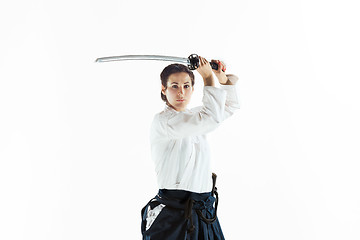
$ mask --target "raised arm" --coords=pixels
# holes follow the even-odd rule
[[[225,73],[226,67],[226,65],[222,62],[218,60],[212,60],[212,62],[214,62],[219,65],[218,66],[218,70],[216,70],[212,69],[220,84],[222,89],[226,90],[227,94],[225,106],[225,118],[227,118],[231,116],[238,109],[240,109],[240,105],[237,94],[236,86],[235,86],[238,80],[238,76],[231,74],[227,74]]]

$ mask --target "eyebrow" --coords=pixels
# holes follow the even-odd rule
[[[178,83],[177,82],[173,82],[170,84],[177,84],[178,86]],[[190,82],[186,82],[183,84],[188,84]]]

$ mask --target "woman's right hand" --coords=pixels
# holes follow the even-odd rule
[[[199,57],[199,66],[197,69],[197,70],[202,77],[204,81],[204,85],[207,86],[215,86],[213,75],[213,72],[210,63],[204,58],[200,56]]]

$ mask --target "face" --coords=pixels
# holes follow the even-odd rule
[[[169,103],[176,111],[183,111],[187,108],[186,107],[190,101],[194,89],[192,86],[191,79],[189,75],[187,73],[183,72],[178,72],[180,73],[174,73],[169,76],[166,90],[164,86],[162,86],[162,93],[166,96]]]

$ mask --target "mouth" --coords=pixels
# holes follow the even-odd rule
[[[179,102],[184,102],[186,100],[182,99],[179,99],[175,101]]]

